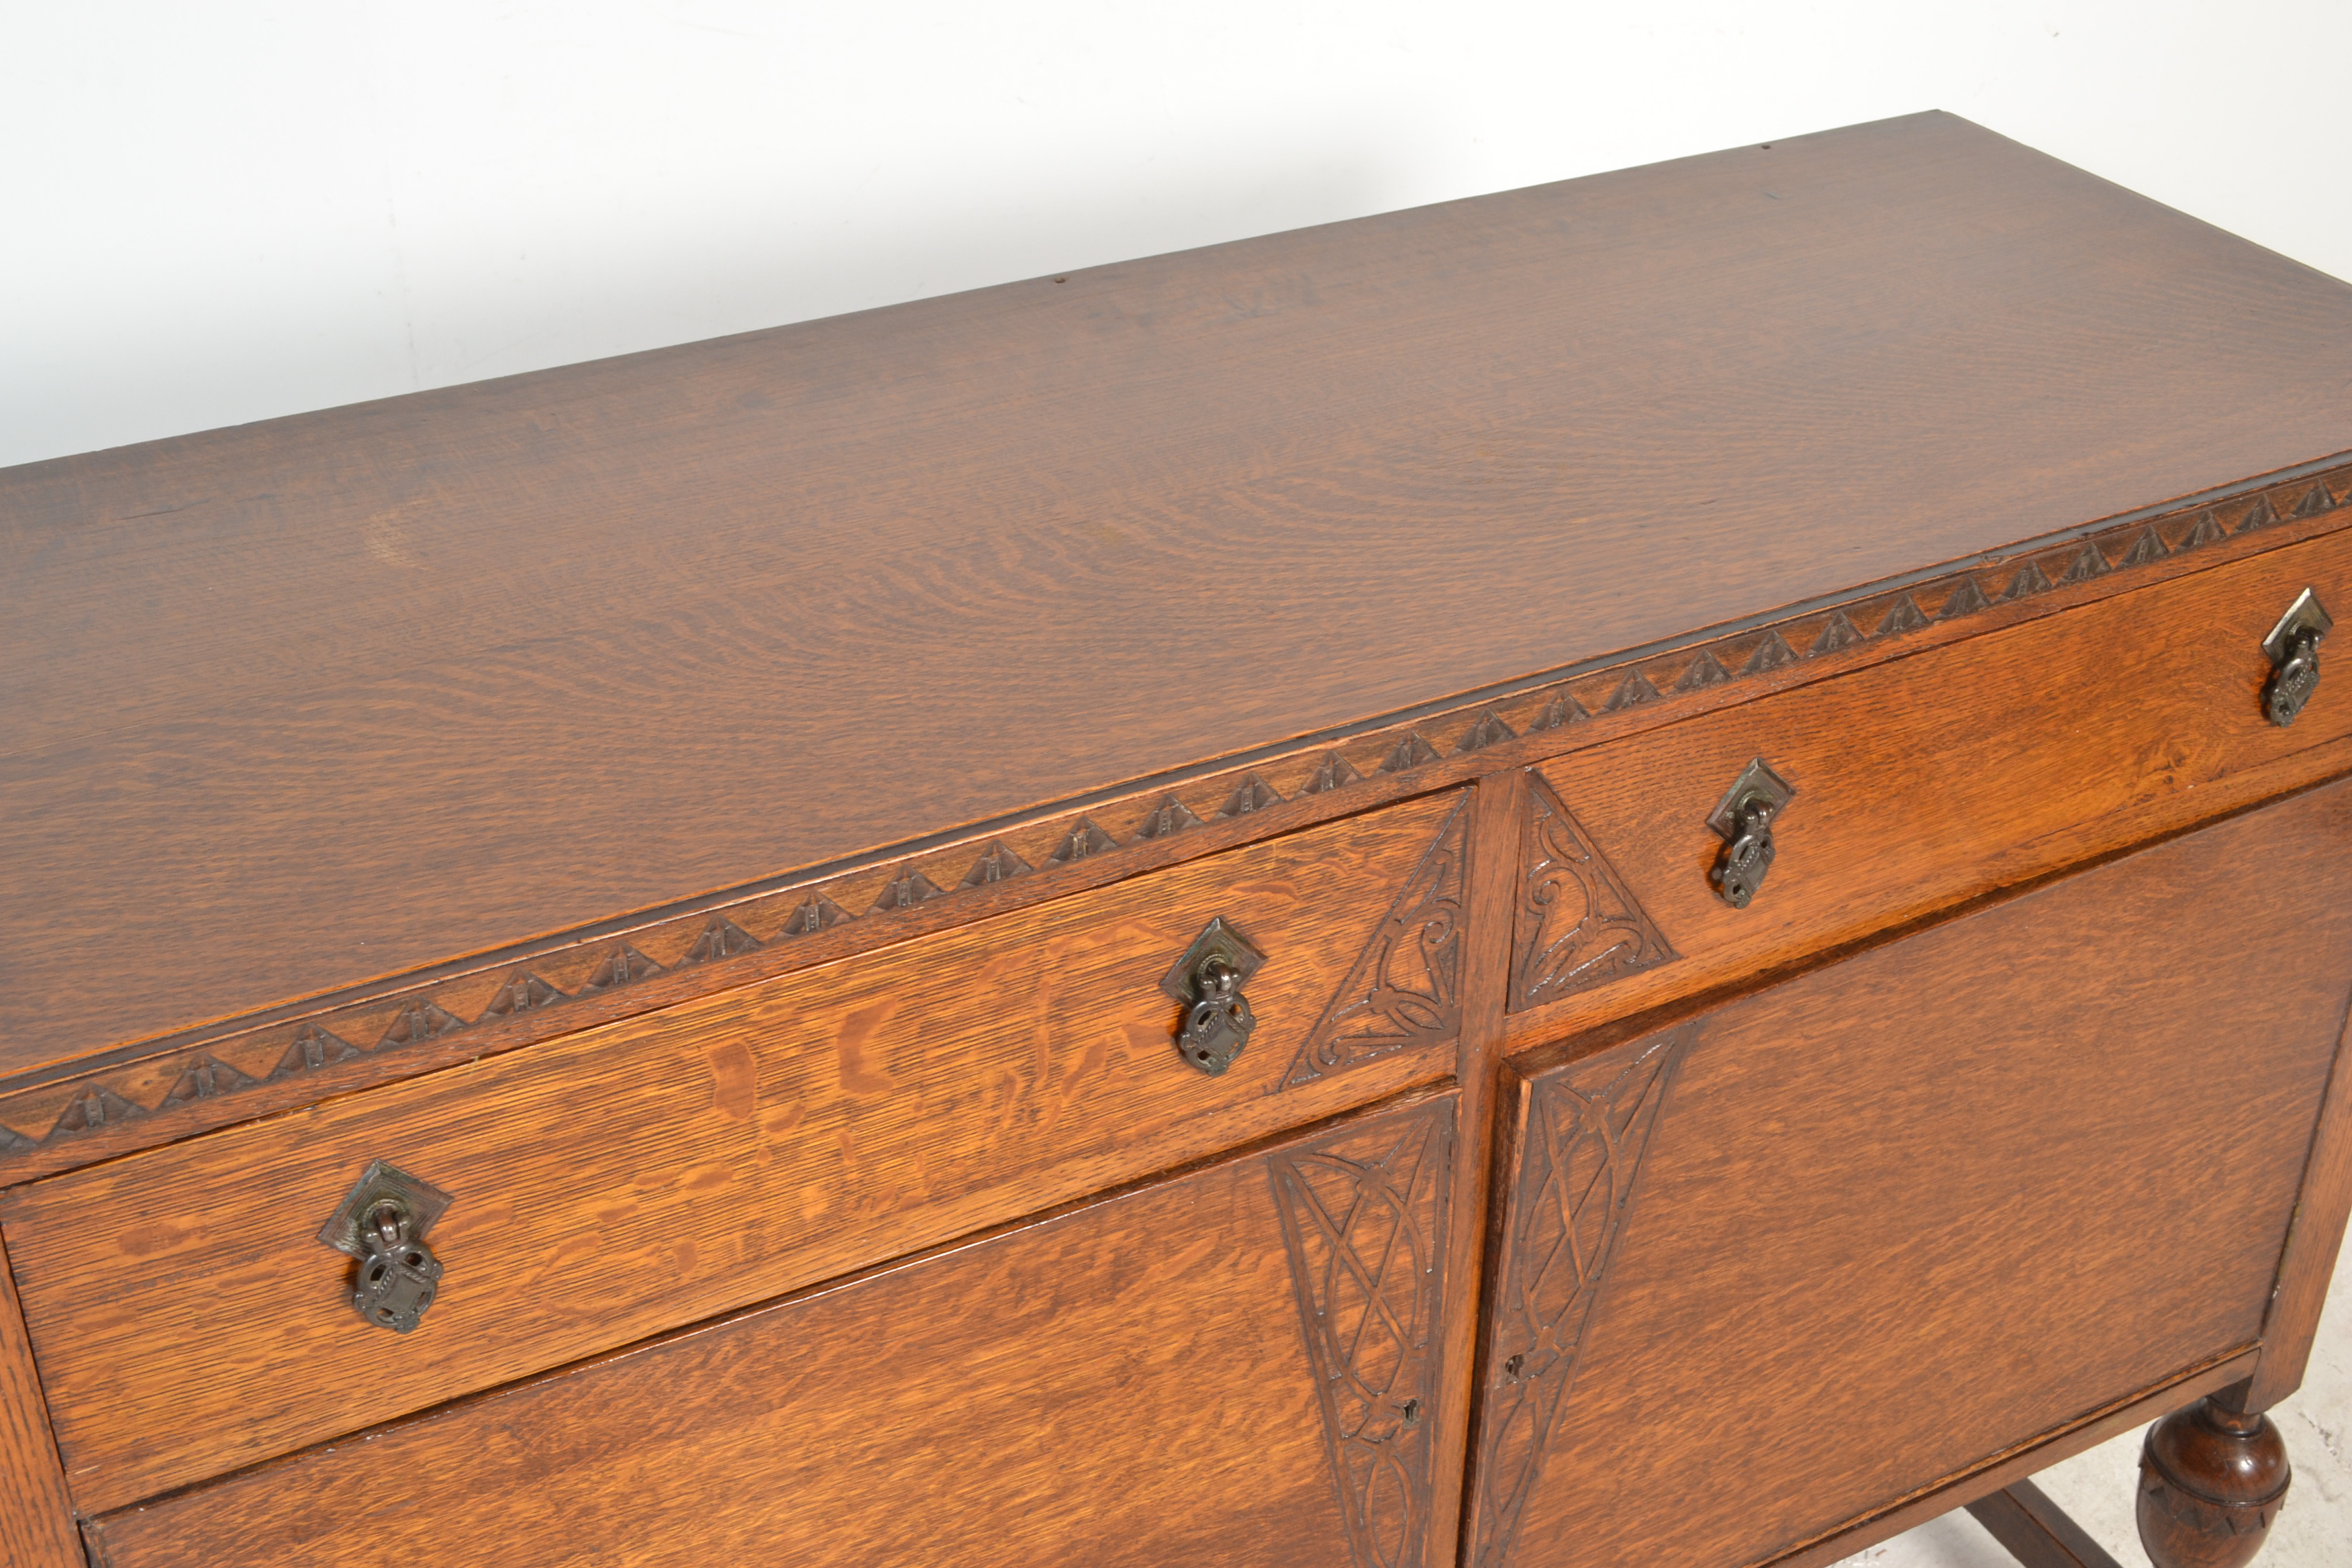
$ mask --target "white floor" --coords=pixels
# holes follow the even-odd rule
[[[2340,1258],[2304,1387],[2270,1413],[2285,1437],[2294,1473],[2287,1500],[2254,1568],[2344,1568],[2352,1563],[2352,1245]],[[2034,1480],[2126,1568],[2146,1568],[2148,1560],[2139,1546],[2132,1512],[2141,1431],[2136,1430],[2039,1474]],[[1843,1561],[1839,1568],[2016,1568],[2016,1563],[1962,1510]]]

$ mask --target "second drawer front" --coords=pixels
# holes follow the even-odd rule
[[[1529,773],[1511,999],[1526,1043],[1748,975],[2338,772],[2352,759],[2352,671],[2338,661],[2343,633],[2325,644],[2320,687],[2290,728],[2265,718],[2263,638],[2306,585],[2336,613],[2352,613],[2352,529],[1548,762]],[[1799,791],[1773,829],[1777,855],[1748,907],[1732,908],[1709,879],[1727,847],[1706,820],[1752,759],[1761,758]]]
[[[1408,803],[827,967],[779,978],[474,1065],[37,1184],[0,1205],[62,1453],[79,1506],[94,1512],[866,1266],[1200,1157],[1450,1071],[1465,821],[1459,794]],[[446,1268],[437,1300],[407,1336],[369,1326],[350,1307],[351,1264],[314,1238],[365,1166],[384,1160],[457,1199],[427,1239]],[[1257,1026],[1228,1072],[1210,1077],[1178,1058],[1171,1032],[1181,1013],[1160,982],[1212,917],[1223,917],[1265,955],[1244,990]],[[1381,978],[1427,997],[1391,1018],[1351,994]]]

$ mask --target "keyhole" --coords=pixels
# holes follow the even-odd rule
[[[1420,1401],[1416,1398],[1407,1400],[1401,1409],[1403,1425],[1409,1428],[1417,1426],[1420,1418],[1421,1409]]]
[[[1524,1356],[1519,1354],[1514,1354],[1506,1361],[1504,1369],[1508,1379],[1517,1381],[1522,1375],[1524,1369]]]

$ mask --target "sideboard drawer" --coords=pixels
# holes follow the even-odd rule
[[[2290,727],[2265,716],[2266,637],[2306,586],[2335,612],[2352,612],[2352,532],[2339,531],[1553,760],[1528,772],[1510,1004],[1535,1040],[1775,966],[2339,772],[2352,761],[2352,670],[2331,668]],[[1771,830],[1776,857],[1748,905],[1733,908],[1711,879],[1727,847],[1708,821],[1749,763],[1759,758],[1797,790]]]
[[[801,972],[461,1068],[31,1184],[0,1205],[68,1474],[80,1507],[96,1511],[902,1255],[1370,1100],[1452,1070],[1465,818],[1460,793],[1423,798],[812,971]],[[410,1336],[370,1327],[351,1308],[350,1264],[315,1237],[365,1167],[380,1159],[455,1197],[427,1240],[446,1268],[437,1297]],[[1161,984],[1212,918],[1223,918],[1264,957],[1244,987],[1256,1029],[1228,1071],[1213,1077],[1178,1057],[1173,1030],[1186,1012]]]
[[[1328,1127],[1309,1136],[620,1355],[100,1520],[91,1531],[110,1568],[299,1563],[311,1568],[556,1567],[593,1561],[660,1568],[735,1564],[1037,1564],[1300,1568],[1418,1563],[1430,1514],[1454,1102],[1450,1093]]]
[[[1612,1568],[1630,1563],[1731,1564],[1765,1563],[2258,1342],[2352,987],[2352,784],[2339,783],[2126,857],[1617,1044],[1572,1040],[1522,1057],[1486,1357],[1471,1555],[1476,1568]]]

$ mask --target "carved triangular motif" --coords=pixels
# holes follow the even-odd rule
[[[762,945],[747,931],[725,917],[713,917],[677,962],[680,966],[717,961],[754,950]]]
[[[2137,535],[2118,563],[2122,567],[2133,567],[2153,563],[2165,558],[2168,553],[2156,527],[2151,524]]]
[[[1931,623],[1913,597],[1907,594],[1899,597],[1880,623],[1876,635],[1883,637],[1905,634],[1927,628]]]
[[[1972,576],[1963,576],[1948,596],[1937,618],[1948,622],[1985,610],[1990,605],[1981,587]]]
[[[1341,1129],[1309,1144],[1281,1149],[1268,1158],[1326,1447],[1357,1568],[1419,1568],[1431,1509],[1433,1450],[1437,1442],[1454,1108],[1449,1098]]]
[[[1538,731],[1554,730],[1589,721],[1591,715],[1571,693],[1563,691],[1554,696],[1546,705],[1530,726],[1531,731]]]
[[[1167,795],[1146,815],[1135,831],[1135,837],[1145,841],[1162,838],[1201,825],[1199,817],[1171,793]]]
[[[1307,1037],[1278,1089],[1290,1087],[1402,1051],[1451,1041],[1458,1032],[1467,823],[1467,796],[1455,803],[1351,969]]]
[[[2290,514],[2290,520],[2301,520],[2322,515],[2335,508],[2327,488],[2324,483],[2315,482],[2311,489],[2305,493]]]
[[[918,869],[908,868],[886,884],[878,895],[871,912],[879,913],[912,908],[920,903],[943,895],[945,891]]]
[[[288,1047],[269,1075],[268,1082],[359,1058],[363,1054],[359,1047],[317,1026],[304,1025],[297,1029]]]
[[[1255,773],[1245,775],[1218,814],[1221,819],[1229,819],[1252,814],[1281,803],[1281,796]]]
[[[1730,679],[1729,674],[1711,652],[1702,650],[1675,682],[1675,689],[1677,692],[1687,692],[1727,681]]]
[[[1864,640],[1862,634],[1844,612],[1840,611],[1832,614],[1811,646],[1808,655],[1816,657],[1849,647]]]
[[[1475,1568],[1505,1568],[1526,1502],[1539,1481],[1549,1438],[1569,1404],[1583,1340],[1634,1200],[1644,1154],[1664,1110],[1677,1068],[1698,1031],[1696,1022],[1597,1056],[1576,1067],[1541,1077],[1528,1086],[1526,1119],[1505,1226],[1484,1396],[1484,1451],[1479,1465],[1470,1558]]]
[[[463,1022],[432,1001],[410,1003],[401,1010],[377,1044],[377,1049],[423,1041],[462,1028]]]
[[[640,980],[661,972],[662,966],[632,946],[623,943],[616,946],[605,954],[583,989],[584,994],[607,990]]]
[[[1657,700],[1661,694],[1651,681],[1638,670],[1627,675],[1604,704],[1604,711],[1619,711]]]
[[[1773,631],[1759,644],[1742,666],[1742,675],[1754,675],[1787,666],[1797,661],[1798,656],[1780,632]]]
[[[159,1106],[188,1103],[251,1086],[256,1081],[242,1071],[205,1053],[184,1064],[183,1070]]]
[[[1416,731],[1412,731],[1397,742],[1382,763],[1379,771],[1384,773],[1395,773],[1438,760],[1438,754],[1431,744]]]
[[[1511,1011],[1536,1006],[1676,959],[1666,940],[1542,774],[1530,771],[1522,823],[1519,887],[1515,922]]]
[[[508,1017],[568,999],[561,990],[534,973],[526,972],[509,976],[489,1001],[478,1023]]]
[[[1001,842],[992,842],[960,885],[967,889],[1007,880],[1030,871],[1033,868],[1016,853]]]
[[[2185,549],[2219,542],[2226,537],[2226,532],[2214,511],[2209,509],[2200,514],[2193,527],[2184,538],[2179,549]]]
[[[1465,733],[1456,748],[1459,752],[1474,752],[1518,737],[1497,714],[1488,711],[1482,714]]]
[[[826,896],[819,892],[796,905],[779,934],[788,937],[813,934],[854,919],[847,910]]]
[[[2243,533],[2273,524],[2280,520],[2266,493],[2258,497],[2236,525],[2235,532]]]
[[[2080,552],[2071,560],[2060,580],[2060,584],[2069,585],[2090,580],[2108,573],[2111,567],[2095,542],[2086,542]]]
[[[52,1127],[48,1138],[96,1130],[145,1115],[145,1110],[108,1089],[86,1084],[76,1090],[74,1096]]]
[[[1117,841],[1090,818],[1082,816],[1066,832],[1048,863],[1055,865],[1067,864],[1117,847]]]
[[[0,1158],[30,1152],[39,1145],[37,1141],[4,1125],[0,1125]]]
[[[2005,601],[2016,601],[2050,590],[2052,584],[2038,563],[2029,560],[2015,574],[2002,596]]]
[[[1360,780],[1361,775],[1347,759],[1335,751],[1325,754],[1315,772],[1302,787],[1301,793],[1307,795],[1325,793]]]

